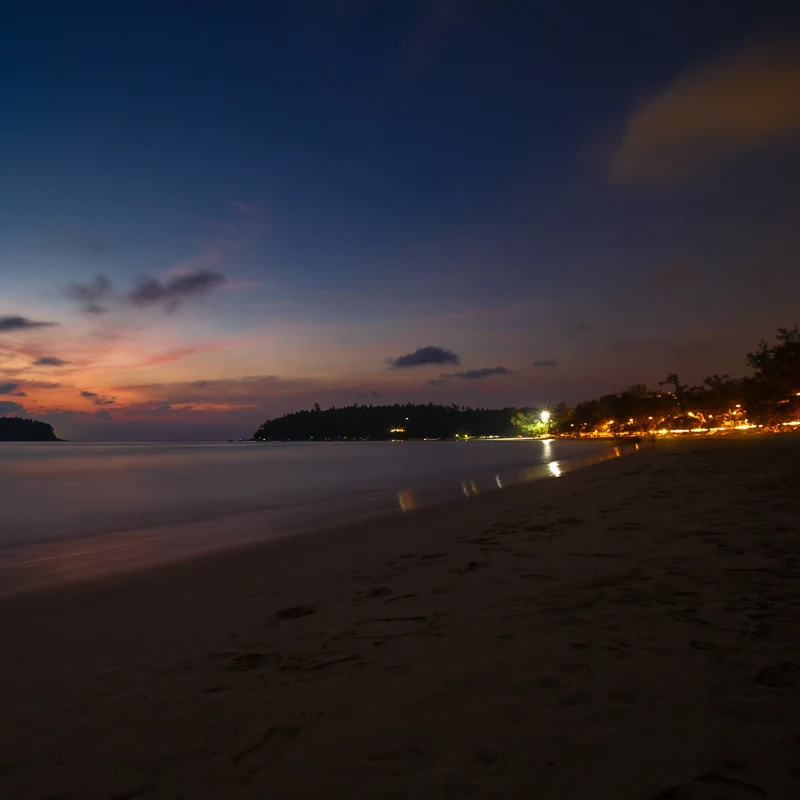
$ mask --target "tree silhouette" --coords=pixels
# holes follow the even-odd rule
[[[800,385],[800,327],[779,328],[776,337],[778,343],[770,347],[766,341],[761,341],[756,351],[747,354],[748,365],[753,369],[754,374],[747,382],[751,397],[751,404],[755,414],[773,424],[784,421],[798,413]]]
[[[0,441],[58,441],[52,426],[46,423],[34,420],[15,417],[0,417]]]

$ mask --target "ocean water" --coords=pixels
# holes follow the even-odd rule
[[[555,478],[576,467],[620,454],[608,443],[553,440],[486,440],[466,442],[352,443],[0,443],[0,594],[104,575],[239,545],[343,524],[374,516],[408,513],[431,503],[469,497],[528,480]]]

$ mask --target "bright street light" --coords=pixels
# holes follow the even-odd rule
[[[546,423],[549,421],[550,417],[550,412],[544,409],[541,413],[540,418],[542,422]]]

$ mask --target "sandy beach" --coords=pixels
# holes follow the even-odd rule
[[[800,797],[800,563],[798,476],[800,437],[777,437],[667,442],[574,473],[334,533],[316,534],[99,582],[2,600],[2,649],[0,664],[0,797],[16,800],[345,797],[350,798],[735,798]]]

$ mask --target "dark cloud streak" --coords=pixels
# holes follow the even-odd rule
[[[11,413],[17,414],[20,413],[24,413],[24,408],[20,404],[10,401],[0,401],[0,415],[3,415]]]
[[[166,311],[171,312],[176,310],[184,299],[195,296],[201,296],[209,293],[226,282],[226,278],[222,274],[208,270],[199,270],[170,278],[163,282],[155,278],[145,276],[140,279],[136,287],[129,293],[128,298],[133,304],[141,307],[156,306],[163,306]]]
[[[418,349],[412,353],[405,354],[395,359],[387,359],[388,363],[390,369],[402,369],[428,365],[438,365],[447,364],[460,365],[460,358],[456,353],[437,346],[427,346]]]
[[[36,321],[17,315],[0,317],[0,333],[27,330],[54,326],[58,324],[54,322]]]
[[[116,403],[116,398],[103,397],[95,392],[85,390],[80,392],[80,395],[85,398],[93,400],[95,405],[112,405]]]
[[[32,366],[47,366],[60,367],[71,363],[56,356],[45,356],[37,359],[33,362]]]
[[[501,366],[496,367],[488,367],[464,371],[455,373],[443,374],[440,378],[447,379],[457,378],[471,380],[479,380],[496,375],[506,375],[510,374],[510,370]]]

